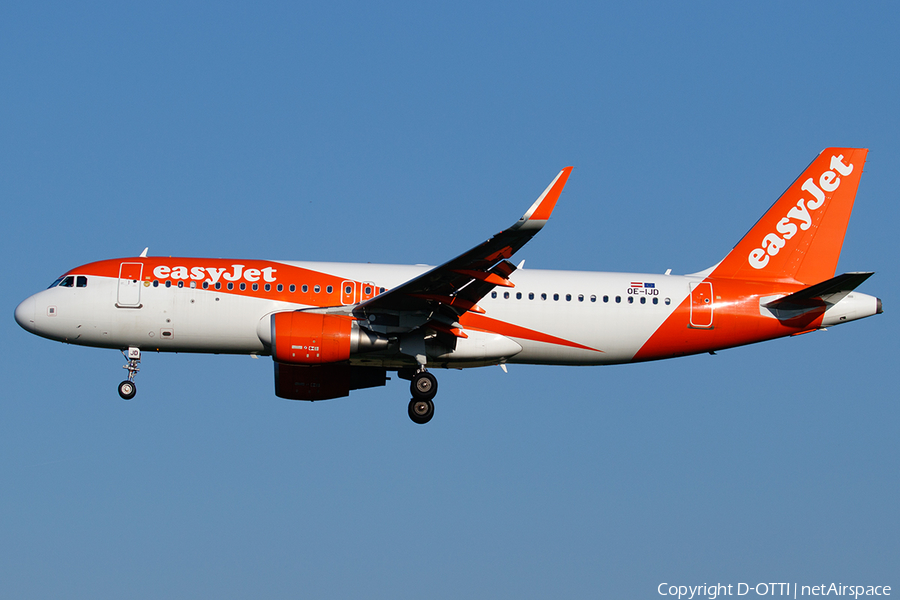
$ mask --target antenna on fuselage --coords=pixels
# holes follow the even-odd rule
[[[143,250],[139,256],[139,257],[146,258],[148,253],[149,247],[145,247],[145,249]]]

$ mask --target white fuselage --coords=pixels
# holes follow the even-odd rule
[[[455,349],[428,347],[429,367],[461,367],[506,362],[517,363],[586,365],[630,362],[679,307],[686,311],[687,327],[691,327],[690,319],[709,319],[709,329],[728,326],[716,313],[726,313],[735,302],[747,303],[747,298],[709,297],[708,305],[696,309],[690,303],[691,289],[705,279],[702,275],[685,276],[521,269],[509,277],[515,288],[497,288],[479,302],[484,315],[466,315],[467,338],[459,340]],[[16,319],[27,329],[44,337],[74,344],[112,348],[136,347],[145,351],[229,353],[269,355],[268,317],[275,312],[314,308],[340,307],[358,301],[358,297],[342,297],[337,289],[328,295],[323,285],[314,305],[291,300],[290,294],[247,296],[224,289],[203,289],[190,280],[167,285],[153,278],[133,284],[118,278],[87,274],[85,287],[53,287],[29,297],[16,311]],[[349,263],[316,263],[283,261],[271,263],[349,281],[372,282],[388,290],[428,271],[432,267]],[[353,363],[398,368],[411,364],[415,352],[406,349],[412,342],[399,335],[389,350],[350,357]],[[827,311],[828,324],[874,313],[876,298],[855,292]],[[709,348],[689,348],[686,353],[716,348],[713,342]],[[365,325],[377,331],[377,321]],[[302,282],[295,282],[299,294]],[[79,276],[77,268],[69,274]],[[709,313],[700,316],[700,308]]]

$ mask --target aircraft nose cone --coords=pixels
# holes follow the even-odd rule
[[[22,328],[30,332],[34,332],[35,321],[35,300],[33,296],[20,303],[15,310],[15,320]]]

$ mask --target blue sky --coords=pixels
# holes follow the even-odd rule
[[[6,597],[167,598],[432,598],[657,597],[657,585],[776,581],[900,586],[897,366],[898,218],[900,11],[891,3],[702,3],[558,4],[178,3],[10,3],[0,8],[0,247],[4,253],[2,401],[0,407],[0,594]],[[26,334],[12,320],[15,305],[77,264],[140,253],[172,255],[435,264],[456,255],[515,221],[563,166],[576,166],[550,224],[515,257],[533,268],[692,273],[718,262],[817,153],[830,145],[871,149],[837,271],[875,270],[861,291],[883,298],[885,314],[811,335],[666,362],[603,368],[512,367],[441,373],[435,420],[423,428],[409,423],[405,381],[315,405],[275,398],[270,359],[153,354],[144,358],[134,402],[116,395],[123,359],[113,351],[64,346]]]

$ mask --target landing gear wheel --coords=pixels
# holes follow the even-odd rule
[[[425,400],[429,401],[434,398],[437,392],[437,380],[432,374],[426,371],[419,371],[412,379],[410,387],[411,393],[414,399]]]
[[[131,381],[125,380],[120,383],[118,387],[118,392],[122,399],[126,400],[130,400],[135,396],[136,392],[136,385]]]
[[[139,365],[141,357],[141,352],[139,348],[135,347],[129,347],[121,351],[127,360],[127,364],[122,367],[128,371],[128,378],[120,383],[118,387],[118,392],[122,399],[129,400],[135,396],[136,392],[136,386],[134,382],[134,377],[140,370]]]
[[[434,405],[432,399],[418,399],[414,398],[409,401],[408,413],[411,420],[415,423],[420,424],[424,424],[430,421],[434,414]]]

